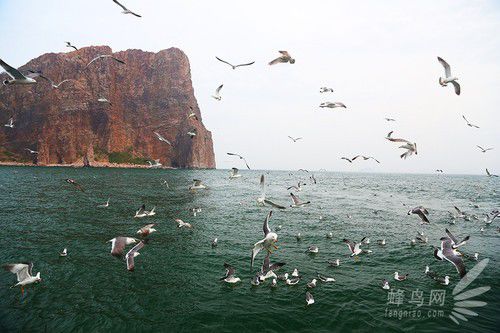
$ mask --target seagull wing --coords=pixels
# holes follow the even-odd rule
[[[227,64],[232,67],[237,67],[235,66],[230,63],[226,61],[221,59],[222,58],[218,58],[216,55],[216,59],[221,62]]]
[[[246,165],[247,169],[249,169],[250,171],[250,167],[247,162],[245,158],[242,158]]]
[[[219,94],[222,88],[223,88],[223,84],[221,84],[216,90],[216,94]]]
[[[255,61],[253,61],[253,62],[241,64],[236,65],[235,67],[238,67],[247,66],[251,65],[255,63]]]
[[[300,201],[297,196],[296,196],[292,193],[290,193],[290,195],[294,204],[297,205],[301,204],[300,203]]]
[[[265,199],[264,202],[265,203],[273,207],[280,209],[285,209],[287,208],[283,206],[275,203],[269,200]]]
[[[263,247],[262,243],[263,245],[264,240],[262,240],[254,244],[254,248],[252,250],[251,263],[251,267],[253,267],[253,265],[256,255],[260,252]]]
[[[486,150],[482,147],[478,145],[476,146],[483,151],[484,151]]]
[[[8,264],[3,266],[4,269],[11,272],[12,273],[16,274],[18,282],[20,282],[31,276],[31,270],[33,266],[33,263],[18,263],[16,264]]]
[[[128,11],[128,9],[123,5],[116,0],[113,0],[113,2],[120,6],[124,11]]]
[[[275,59],[268,63],[270,65],[274,65],[280,63],[286,62],[285,58],[284,60],[283,57],[279,57]]]
[[[267,236],[268,233],[272,231],[271,230],[269,226],[269,221],[272,215],[272,211],[270,211],[266,217],[265,222],[264,220],[263,228],[264,236]]]
[[[461,89],[459,83],[455,81],[451,81],[452,85],[453,84],[455,92],[458,95],[460,95]]]
[[[427,217],[422,209],[418,209],[416,213],[419,216],[423,222],[428,223],[429,223],[429,221]]]
[[[456,245],[458,242],[457,238],[446,228],[445,231],[447,235],[451,240],[453,243],[454,244]]]
[[[277,51],[280,53],[284,56],[289,57],[291,57],[289,53],[286,51]]]
[[[139,250],[143,248],[145,244],[144,241],[140,241],[140,242],[127,252],[126,257],[127,264],[127,268],[129,271],[133,271],[135,267],[134,259],[135,255]]]
[[[343,242],[346,243],[349,248],[349,249],[351,252],[352,253],[354,252],[355,244],[351,241],[347,239],[343,239]]]
[[[464,264],[463,259],[454,252],[451,246],[451,242],[448,240],[449,241],[445,241],[441,244],[444,244],[443,253],[445,259],[454,265],[461,278],[466,275],[466,268]]]
[[[260,178],[261,193],[261,197],[264,198],[265,198],[265,178],[263,173]]]
[[[440,57],[438,57],[438,60],[444,68],[446,77],[450,77],[451,75],[451,70],[449,65],[445,60]]]
[[[20,71],[15,68],[12,67],[0,59],[0,66],[2,66],[5,70],[9,76],[10,76],[14,79],[22,80],[27,78],[20,72]]]
[[[126,237],[115,237],[112,241],[111,239],[112,244],[111,253],[113,255],[118,256],[122,254],[126,245]]]

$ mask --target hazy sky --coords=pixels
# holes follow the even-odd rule
[[[135,48],[154,52],[174,46],[182,49],[190,59],[193,84],[205,125],[212,132],[218,169],[244,166],[225,154],[229,151],[243,154],[254,169],[323,169],[340,171],[415,172],[431,173],[437,168],[449,173],[482,174],[487,166],[491,172],[500,173],[500,2],[496,1],[275,1],[169,1],[123,0],[124,5],[144,16],[139,18],[119,13],[121,9],[110,0],[0,1],[1,48],[0,57],[11,65],[20,66],[45,52],[67,52],[63,41],[70,41],[80,47],[91,45],[109,45],[115,51]],[[462,96],[456,96],[451,86],[442,88],[437,81],[443,70],[436,56],[441,56],[449,62],[462,87]],[[383,138],[391,130],[398,136],[417,142],[419,154],[403,161],[398,156],[404,151]],[[277,50],[287,50],[297,59],[295,64],[266,65],[278,55]],[[215,55],[233,62],[257,61],[253,66],[233,70],[215,60]],[[351,165],[339,158],[358,154],[373,155],[382,162],[362,161]],[[349,109],[321,109],[317,106],[323,101],[342,101]],[[223,99],[220,103],[209,97],[221,82]],[[474,129],[466,126],[461,114],[482,128]],[[496,148],[483,154],[476,148],[476,144]],[[320,86],[332,87],[335,93],[319,94]],[[304,137],[294,144],[287,135]],[[387,123],[383,117],[394,117],[398,122]],[[16,19],[26,19],[27,25],[21,24]]]

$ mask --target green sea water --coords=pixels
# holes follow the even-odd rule
[[[227,170],[84,169],[29,167],[0,167],[0,263],[34,261],[34,272],[41,272],[42,282],[27,288],[23,297],[18,288],[9,288],[16,282],[14,274],[4,271],[0,272],[0,332],[389,332],[396,331],[439,332],[443,331],[498,332],[500,303],[499,256],[500,246],[499,219],[480,233],[484,214],[500,206],[500,180],[483,176],[315,173],[318,183],[313,185],[305,172],[270,171],[241,171],[243,178],[229,180]],[[268,281],[256,287],[251,285],[250,255],[253,244],[262,238],[262,223],[270,208],[257,206],[256,199],[260,195],[259,176],[266,173],[267,196],[277,202],[289,205],[289,192],[286,188],[301,179],[307,183],[298,194],[301,199],[312,201],[308,207],[279,211],[274,209],[270,225],[273,230],[280,224],[278,247],[270,259],[286,263],[280,274],[298,268],[303,279],[297,286],[287,286],[280,281],[274,290]],[[452,264],[434,259],[432,245],[437,246],[447,227],[459,237],[470,235],[470,241],[460,250],[469,254],[479,251],[479,259],[490,258],[487,267],[469,288],[491,285],[491,290],[475,298],[488,303],[483,307],[472,308],[479,316],[469,316],[458,325],[448,317],[455,303],[451,293],[459,278]],[[156,232],[137,258],[135,272],[127,272],[125,261],[110,255],[110,239],[117,236],[135,236],[136,231],[146,223],[156,223]],[[371,254],[352,258],[342,239],[360,240],[364,236],[369,237]],[[315,304],[305,307],[306,285],[317,273],[334,277],[336,282],[319,285],[310,291],[315,299]],[[232,263],[243,282],[232,287],[218,280],[224,275],[223,262]],[[417,204],[429,208],[431,225],[420,226],[418,216],[408,216],[406,211]],[[480,218],[469,221],[459,220],[452,226],[448,214],[454,205]],[[426,264],[434,271],[451,277],[450,286],[442,286],[423,274]],[[149,208],[156,206],[156,216],[142,219],[133,219],[135,210],[144,203]],[[408,241],[421,229],[429,236],[429,243],[411,247]],[[399,289],[399,305],[380,286],[383,278],[390,280],[393,296]],[[202,180],[210,189],[194,192],[187,191],[194,178]],[[444,290],[443,304],[429,304],[431,291]],[[192,230],[176,228],[175,217],[193,224]],[[64,182],[64,178],[73,178],[84,187],[85,193]],[[398,282],[392,278],[395,271],[409,275],[408,281]],[[319,253],[312,256],[304,252],[309,245],[318,245]],[[340,258],[341,267],[328,267],[326,260]],[[202,212],[195,217],[188,211],[193,207],[202,207]],[[109,197],[109,208],[95,208]],[[378,246],[376,240],[384,238],[388,241],[385,247]],[[219,238],[219,247],[211,248],[211,239]],[[66,247],[69,254],[64,258],[59,257],[59,252]],[[477,262],[466,260],[467,269],[471,269]],[[417,296],[422,291],[422,306],[417,305]],[[304,238],[298,242],[294,236],[300,232]],[[333,232],[333,240],[326,237],[328,232]],[[262,252],[257,258],[259,265],[263,258]]]

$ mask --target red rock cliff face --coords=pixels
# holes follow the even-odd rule
[[[204,127],[191,82],[189,60],[181,50],[173,48],[154,53],[137,50],[129,50],[115,53],[107,46],[83,48],[74,52],[43,55],[22,66],[21,70],[38,70],[57,83],[65,79],[76,80],[64,83],[56,90],[49,83],[38,76],[37,84],[26,86],[14,85],[0,87],[0,121],[2,125],[7,123],[9,118],[13,115],[15,127],[11,129],[4,126],[0,129],[0,161],[26,161],[34,158],[25,148],[39,151],[37,164],[82,164],[86,158],[92,164],[98,162],[143,163],[147,160],[158,159],[165,166],[185,168],[216,168],[211,133]],[[111,54],[126,63],[121,64],[108,58],[97,60],[85,69],[86,64],[95,57],[104,54]],[[153,132],[157,132],[170,141],[172,146],[158,140]],[[192,139],[186,134],[196,128],[197,135]],[[188,118],[191,106],[198,119]],[[112,104],[99,102],[98,98],[106,98]]]

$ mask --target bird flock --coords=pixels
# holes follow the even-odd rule
[[[277,288],[279,280],[290,286],[299,284],[303,277],[296,267],[291,273],[275,274],[287,264],[280,262],[271,262],[272,255],[279,250],[278,242],[280,226],[272,229],[270,224],[273,213],[271,209],[265,217],[262,227],[262,239],[256,241],[249,250],[249,265],[253,275],[250,282],[254,286],[258,286],[270,280],[270,287]],[[111,245],[110,255],[124,259],[128,271],[135,271],[135,259],[151,240],[150,236],[154,233],[156,224],[151,223],[143,226],[136,231],[136,237],[116,236],[108,241]],[[478,260],[479,253],[469,254],[457,250],[466,244],[471,236],[466,236],[460,240],[446,228],[439,245],[433,247],[433,255],[436,260],[448,262],[454,266],[460,279],[468,273],[464,259]],[[57,82],[36,70],[20,71],[0,59],[0,66],[4,68],[9,77],[3,81],[3,85],[28,85],[37,83],[36,79],[40,78],[48,82],[54,90],[76,80],[66,79]],[[296,193],[301,191],[306,184],[299,180],[298,183],[287,187],[291,200],[289,207],[278,203],[266,196],[265,176],[261,174],[260,179],[260,195],[255,199],[258,206],[267,206],[281,211],[289,208],[298,209],[306,209],[312,202],[300,199]],[[33,274],[33,262],[24,263],[4,264],[4,269],[16,275],[17,281],[14,287],[19,286],[24,294],[24,287],[41,281],[40,272]],[[347,245],[348,251],[346,255],[354,260],[363,255],[371,255],[374,251],[368,248],[371,240],[367,237],[363,237],[357,242],[344,238],[340,240]],[[401,144],[398,148],[405,150],[400,156],[403,160],[418,154],[417,143],[412,140],[394,137],[391,130],[384,138],[389,142]],[[438,57],[438,62],[444,67],[444,76],[438,78],[439,85],[446,87],[451,84],[456,95],[461,95],[461,87],[456,76],[452,75],[450,65],[442,58]],[[311,290],[317,287],[318,283],[335,283],[335,278],[318,273],[306,285],[305,299],[307,306],[315,303]],[[219,280],[225,283],[234,285],[242,282],[241,278],[237,277],[237,269],[229,263],[222,263],[226,273]],[[421,205],[407,211],[408,216],[417,215],[422,225],[430,224],[430,211]],[[296,59],[287,51],[281,50],[278,57],[270,61],[268,65],[272,66],[280,64],[296,64]],[[127,65],[124,61],[108,54],[101,54],[89,61],[82,70],[90,70],[96,61],[113,61],[121,65]],[[446,285],[450,283],[451,276],[442,276],[432,271],[426,266],[422,273],[441,284]],[[134,219],[147,218],[156,215],[155,206],[148,210],[144,204],[135,212]],[[453,225],[457,219],[471,220],[476,218],[454,206],[455,212],[449,212]],[[353,157],[340,157],[350,164],[363,160],[380,163],[379,159],[367,155],[359,154]],[[200,180],[196,178],[186,190],[196,192],[210,189]],[[216,56],[216,60],[234,69],[255,65],[255,61],[234,64]],[[319,108],[348,109],[343,102],[325,101],[320,104]],[[413,246],[418,243],[426,244],[428,239],[423,232],[419,232],[416,237],[410,239],[409,245]],[[490,225],[500,213],[497,208],[485,215],[485,226]],[[122,9],[122,14],[129,14],[139,18],[143,17],[132,11],[116,0],[112,1]],[[220,84],[211,97],[218,102],[222,101],[222,90],[225,84]],[[192,224],[178,218],[174,220],[178,228],[194,229]],[[78,191],[85,192],[84,187],[75,180],[69,178],[64,180]],[[397,272],[392,273],[396,282],[402,282],[412,278],[408,275]],[[164,134],[154,131],[153,135],[160,141],[172,147],[172,142],[166,138]],[[228,156],[235,157],[242,161],[247,169],[251,169],[245,157],[237,153],[227,152]],[[234,180],[242,178],[239,168],[233,167],[228,178]],[[328,260],[324,266],[340,268],[341,262],[339,258]],[[309,245],[304,251],[312,256],[321,250],[315,245]],[[11,116],[4,126],[7,130],[15,130],[15,119]],[[186,113],[186,117],[194,121],[199,120],[192,107]],[[320,94],[334,93],[333,87],[320,87]],[[255,263],[261,253],[263,253],[262,265],[254,272]],[[391,288],[388,279],[382,279],[381,289],[387,290]],[[150,168],[158,168],[162,166],[159,160],[150,161]],[[190,209],[193,217],[202,212],[200,206]],[[193,140],[197,135],[196,127],[186,133]],[[97,102],[112,104],[105,96],[98,96]],[[385,239],[379,239],[376,244],[383,249],[388,243]],[[301,137],[287,136],[294,144],[305,139]],[[219,238],[215,238],[209,242],[212,249],[219,245]],[[462,114],[467,126],[480,129]],[[484,154],[494,148],[476,145]],[[106,202],[96,207],[104,209],[110,207],[110,198]],[[59,256],[66,257],[71,253],[65,247]],[[67,47],[77,51],[77,47],[70,42],[65,42]],[[314,185],[318,181],[311,172],[309,178]],[[35,149],[25,148],[29,154],[39,154]],[[487,177],[497,177],[486,169]],[[302,236],[299,232],[296,236],[297,241],[302,241]],[[388,122],[396,122],[394,118],[384,118]],[[333,233],[328,233],[327,238],[334,239]],[[435,170],[442,173],[442,169]]]

